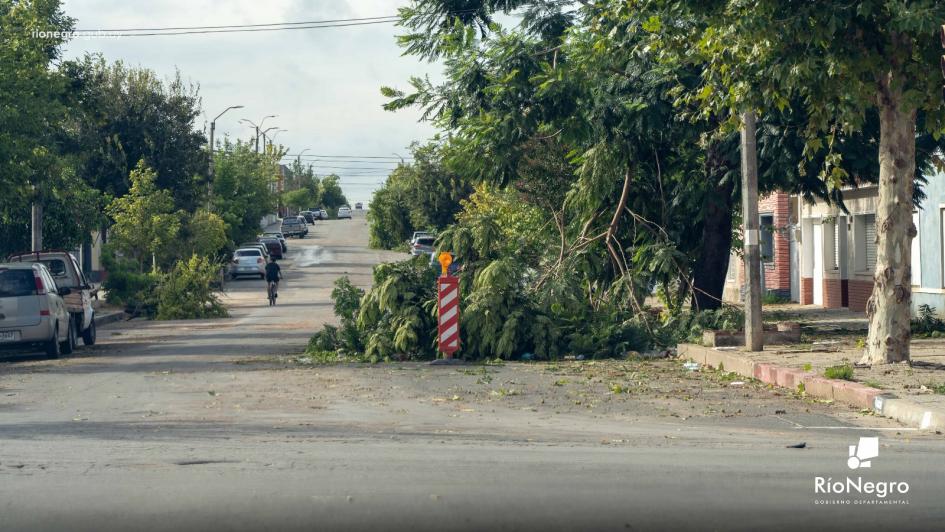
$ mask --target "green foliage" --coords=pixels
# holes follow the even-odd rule
[[[119,61],[109,64],[101,55],[86,55],[81,58],[64,62],[59,69],[69,82],[68,102],[70,111],[70,128],[64,147],[76,163],[79,175],[89,184],[109,196],[121,197],[132,187],[128,177],[140,160],[156,172],[156,187],[172,192],[175,209],[193,212],[204,201],[207,189],[207,140],[198,125],[202,112],[198,88],[183,81],[179,73],[165,82],[156,72],[145,68],[128,66]]]
[[[212,286],[219,277],[219,267],[204,257],[192,254],[191,259],[178,261],[171,272],[162,275],[157,291],[157,309],[156,318],[160,320],[203,319],[222,317],[227,316],[227,311],[214,292]]]
[[[263,154],[258,154],[246,143],[238,140],[235,144],[226,141],[214,159],[215,169],[213,185],[212,210],[226,223],[228,239],[235,244],[254,239],[259,230],[259,221],[267,214],[275,211],[276,203],[274,195],[270,190],[270,184],[277,179],[279,170],[278,159],[281,154],[268,151]]]
[[[945,321],[938,317],[936,309],[927,304],[923,304],[919,306],[919,316],[911,320],[911,330],[913,335],[929,337],[940,337],[945,335]]]
[[[854,368],[849,364],[827,367],[824,371],[824,377],[831,379],[836,379],[852,381],[853,379]]]
[[[454,221],[454,216],[461,209],[460,201],[472,192],[468,182],[446,167],[444,145],[433,142],[422,146],[416,144],[412,146],[413,162],[400,164],[390,175],[383,187],[375,192],[368,215],[370,226],[370,243],[372,247],[390,249],[395,248],[410,238],[414,231],[423,230],[437,232]]]
[[[337,208],[348,203],[348,201],[341,188],[339,182],[340,178],[336,175],[332,174],[325,177],[319,182],[319,196],[320,202],[325,209],[331,212],[331,215],[334,216]]]
[[[156,289],[161,277],[157,272],[142,272],[138,263],[131,259],[117,256],[114,251],[114,246],[110,243],[104,247],[102,255],[103,265],[108,274],[103,283],[102,287],[105,291],[107,301],[113,305],[124,307],[127,312],[135,316],[142,315],[150,317],[157,313]]]
[[[145,265],[155,257],[163,262],[174,256],[176,240],[181,224],[178,214],[174,212],[173,198],[170,192],[156,188],[156,173],[140,161],[130,176],[131,187],[127,195],[115,199],[107,206],[106,212],[115,221],[110,230],[109,241],[116,251],[135,261],[139,271],[144,271]]]
[[[204,257],[219,257],[224,250],[231,244],[227,237],[227,226],[221,217],[214,213],[203,210],[199,210],[189,217],[181,232],[185,248],[193,255],[198,255]]]
[[[774,305],[790,303],[790,299],[786,297],[777,294],[776,292],[766,291],[762,296],[762,304],[767,305]]]

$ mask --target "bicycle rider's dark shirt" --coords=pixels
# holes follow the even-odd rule
[[[266,265],[266,279],[268,283],[273,281],[278,282],[281,269],[279,265],[271,262]]]

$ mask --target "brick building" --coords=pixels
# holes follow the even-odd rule
[[[759,199],[760,237],[761,253],[763,265],[762,272],[762,280],[763,292],[788,300],[797,301],[799,296],[797,269],[791,265],[796,262],[796,234],[797,206],[788,193],[776,192]],[[744,301],[745,285],[744,265],[741,254],[733,252],[730,261],[723,298],[731,303]]]

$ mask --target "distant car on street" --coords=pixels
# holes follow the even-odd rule
[[[93,345],[96,340],[96,333],[94,315],[94,310],[92,306],[92,287],[82,272],[78,262],[72,254],[66,251],[50,250],[39,252],[20,253],[8,257],[10,262],[24,262],[43,263],[59,288],[68,288],[70,293],[62,297],[74,322],[76,335],[81,336],[85,345]]]
[[[351,219],[352,217],[351,209],[347,206],[343,206],[338,208],[337,215],[337,219],[342,219],[344,218]]]
[[[298,217],[287,217],[282,221],[281,228],[281,232],[287,237],[293,237],[302,238],[307,233],[307,229],[305,225],[299,221]]]
[[[319,208],[311,208],[313,209],[308,209],[312,212],[314,219],[326,219],[327,217],[328,216],[323,216],[323,212],[324,214],[328,214]]]
[[[313,224],[316,218],[314,213],[311,211],[302,211],[298,214],[303,217],[307,223],[312,224]]]
[[[229,274],[232,279],[236,279],[240,276],[257,276],[261,279],[265,279],[265,269],[266,261],[262,251],[257,247],[239,248],[234,252],[233,257],[229,266]]]
[[[0,346],[12,345],[37,344],[44,346],[47,354],[54,357],[72,353],[76,344],[77,333],[75,324],[63,298],[72,294],[69,287],[58,287],[47,267],[42,262],[11,262],[0,265],[0,307],[3,317],[0,321]]]
[[[363,205],[361,202],[357,202],[355,205],[355,209],[357,210],[361,210],[363,209]]]
[[[259,242],[267,246],[267,250],[270,256],[280,260],[284,258],[281,242],[275,238],[263,237],[259,239]]]
[[[305,217],[299,215],[296,217],[300,223],[301,226],[303,231],[303,236],[308,234],[309,231],[308,226],[309,224],[305,218]]]
[[[436,238],[433,236],[420,236],[414,240],[410,248],[411,255],[416,256],[424,254],[434,254],[434,245]]]
[[[257,241],[255,242],[245,242],[239,245],[239,248],[255,248],[259,249],[262,253],[265,260],[269,260],[269,251],[267,245]]]
[[[320,212],[320,217],[321,219],[326,220],[329,218],[328,213],[325,209],[322,209],[318,212]]]
[[[263,237],[268,237],[275,238],[279,240],[282,247],[283,253],[287,252],[287,242],[285,236],[280,232],[267,232],[260,236]]]

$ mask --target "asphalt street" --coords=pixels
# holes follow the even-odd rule
[[[35,353],[0,360],[0,530],[804,530],[933,530],[945,523],[945,439],[833,405],[804,401],[757,386],[742,390],[714,381],[682,398],[680,390],[702,381],[667,363],[646,370],[667,382],[645,394],[614,397],[575,386],[584,369],[570,366],[568,379],[549,374],[548,365],[509,364],[503,367],[433,367],[417,363],[368,366],[304,366],[295,359],[320,324],[333,321],[330,298],[333,280],[344,274],[361,286],[370,286],[372,265],[406,255],[368,249],[365,219],[321,222],[305,240],[291,240],[277,307],[268,307],[262,280],[229,282],[224,299],[232,315],[226,319],[185,322],[126,321],[100,329],[100,344],[62,360],[49,360]],[[895,483],[896,493],[816,493],[817,477],[828,483]],[[849,452],[863,437],[879,437],[880,448],[869,468],[849,469]]]

